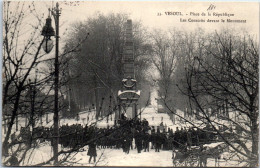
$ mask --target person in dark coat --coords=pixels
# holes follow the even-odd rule
[[[92,157],[94,157],[94,162],[96,162],[96,158],[97,154],[96,149],[96,143],[95,142],[91,142],[89,145],[89,147],[87,155],[88,155],[90,156],[89,161],[90,164]]]
[[[128,154],[129,154],[130,148],[132,141],[131,135],[130,132],[126,132],[129,134],[125,136],[124,141],[125,153]]]
[[[162,140],[160,131],[158,131],[155,135],[154,142],[155,140],[155,152],[159,152],[159,151],[161,147],[162,142],[161,144],[161,142]]]
[[[147,132],[146,134],[145,132],[143,142],[144,152],[148,151],[149,153],[149,148],[150,136]]]
[[[165,132],[161,133],[161,142],[163,145],[163,150],[167,150],[167,137]]]
[[[135,138],[135,142],[137,149],[138,153],[141,153],[142,147],[142,135],[140,131],[138,130],[137,129]]]

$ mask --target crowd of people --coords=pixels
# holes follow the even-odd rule
[[[160,152],[160,150],[172,150],[173,148],[182,149],[186,149],[192,146],[198,146],[202,144],[209,143],[215,140],[215,136],[214,133],[210,132],[208,128],[202,129],[186,128],[184,127],[179,129],[178,126],[174,132],[171,128],[162,127],[163,123],[159,126],[150,126],[148,121],[145,119],[142,120],[138,119],[133,120],[122,117],[118,124],[112,127],[102,128],[98,128],[94,126],[84,126],[80,124],[66,125],[62,125],[59,129],[59,133],[60,135],[59,142],[63,148],[74,148],[76,147],[81,148],[87,145],[89,146],[88,156],[91,156],[90,161],[93,156],[96,161],[96,147],[102,148],[121,149],[128,154],[130,150],[137,150],[138,153],[144,152],[148,152],[155,149],[155,152]],[[49,141],[52,143],[53,137],[52,139],[53,128],[39,127],[33,129],[33,134],[29,130],[25,128],[21,130],[21,137],[24,142],[41,143],[45,141]],[[28,137],[32,137],[31,139]]]

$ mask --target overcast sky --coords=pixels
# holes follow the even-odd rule
[[[258,37],[259,31],[259,2],[175,2],[145,1],[141,2],[133,1],[121,1],[117,2],[107,1],[60,1],[59,3],[61,8],[62,8],[60,20],[60,30],[61,44],[63,41],[65,30],[70,28],[71,23],[79,21],[83,21],[90,17],[94,17],[99,12],[104,14],[115,13],[124,13],[129,14],[129,18],[133,20],[133,22],[137,21],[141,21],[146,28],[153,29],[161,29],[166,30],[171,28],[175,28],[181,30],[192,31],[200,27],[207,31],[213,31],[225,28],[229,28],[237,32],[246,31]],[[55,1],[35,1],[36,10],[39,15],[45,14],[44,18],[47,18],[48,14],[48,8],[54,7],[56,3]],[[227,23],[227,19],[236,20],[246,20],[246,23]],[[28,25],[34,24],[36,18],[32,15],[30,15],[35,18],[26,18]],[[215,23],[208,23],[207,19],[216,20],[225,20],[225,22]],[[206,22],[189,22],[189,19],[204,19]],[[213,13],[222,14],[230,14],[234,16],[213,16]],[[179,15],[166,15],[167,12],[171,12]],[[200,16],[204,12],[206,16]],[[179,20],[186,20],[186,22],[182,22]],[[162,16],[157,16],[159,12]],[[211,16],[207,16],[210,12]]]
[[[81,2],[74,2],[71,6],[70,3],[59,2],[62,9],[61,20],[62,27],[61,31],[65,30],[73,21],[82,21],[87,19],[88,17],[93,16],[98,12],[104,13],[105,14],[113,12],[116,13],[128,13],[133,22],[136,20],[141,20],[144,26],[151,28],[160,28],[166,30],[170,28],[174,27],[178,29],[193,30],[198,27],[201,27],[207,30],[217,30],[228,27],[237,30],[242,29],[247,31],[253,34],[259,34],[259,4],[256,2],[231,2],[227,3],[215,2],[156,2],[132,2],[134,1],[126,2],[110,2],[106,1],[100,2],[97,1],[93,2]],[[219,19],[246,20],[246,23],[203,23],[185,22],[187,23],[180,22],[180,18],[187,19],[210,19],[214,20]],[[220,17],[214,16],[201,16],[202,11],[206,13],[209,11],[212,15],[214,11],[216,13],[222,13],[233,14],[235,15],[230,17],[224,16]],[[181,12],[183,16],[165,15],[165,12]],[[52,6],[52,2],[43,2],[44,4],[41,9],[44,10],[44,5],[47,8]],[[214,5],[214,9],[206,11],[210,5]],[[200,14],[200,16],[191,16],[191,12]],[[158,12],[162,14],[161,16],[157,16]]]

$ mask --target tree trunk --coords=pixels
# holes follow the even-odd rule
[[[7,122],[6,121],[5,114],[3,114],[4,126],[4,134],[6,134],[6,128]]]
[[[99,115],[99,110],[98,95],[97,80],[95,75],[94,76],[95,91],[95,94],[94,92],[95,96],[95,100],[96,114],[96,119],[98,119]]]
[[[18,92],[16,98],[13,111],[12,112],[11,120],[8,124],[8,128],[7,133],[5,137],[4,141],[2,145],[3,146],[2,151],[2,155],[6,156],[7,154],[8,156],[8,150],[9,144],[8,146],[8,141],[10,137],[12,128],[14,123],[15,117],[16,119],[17,112],[19,105],[20,97],[21,93],[21,89],[19,88],[18,87]]]
[[[18,131],[18,114],[16,117],[16,131]]]
[[[251,121],[252,121],[252,153],[251,158],[254,160],[251,160],[250,165],[250,167],[254,167],[258,165],[258,130],[257,117],[253,117]]]

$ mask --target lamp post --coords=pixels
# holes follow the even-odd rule
[[[30,145],[32,145],[34,134],[34,128],[35,124],[34,120],[35,112],[35,106],[36,90],[36,79],[37,81],[36,76],[34,82],[31,82],[30,78],[29,81],[29,91],[30,97],[31,107],[31,111],[30,116],[29,123],[31,126],[31,137],[30,141],[31,141]]]
[[[43,48],[46,53],[48,53],[52,50],[53,46],[51,39],[51,36],[55,36],[56,41],[55,46],[55,70],[54,77],[55,75],[54,86],[55,91],[54,89],[55,94],[54,99],[54,118],[53,116],[54,126],[53,144],[54,164],[54,165],[58,165],[58,152],[59,132],[59,124],[58,126],[59,121],[59,117],[58,112],[59,114],[58,103],[58,95],[59,75],[59,62],[58,58],[59,50],[59,17],[61,13],[60,11],[58,2],[57,1],[56,6],[56,7],[50,10],[51,13],[55,21],[55,23],[56,35],[51,25],[51,20],[52,22],[50,15],[49,16],[46,20],[46,25],[43,27],[42,34],[44,36],[45,40],[43,44]]]

